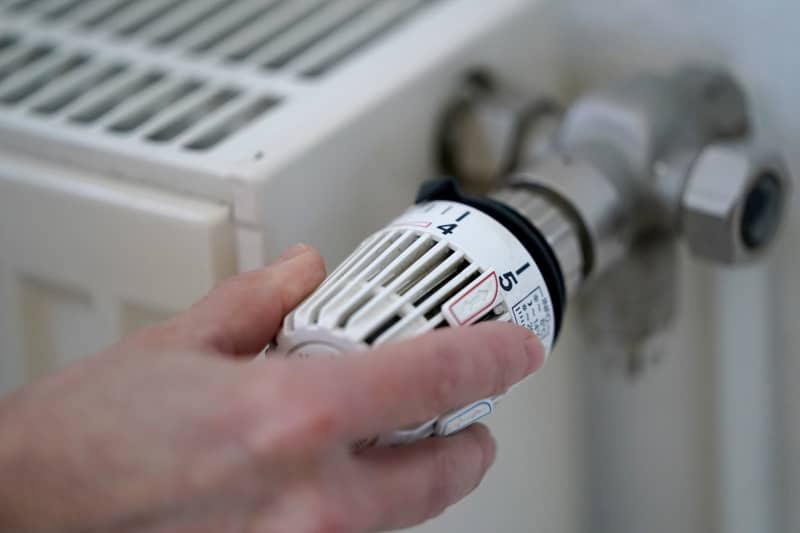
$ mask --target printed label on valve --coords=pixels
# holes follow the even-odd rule
[[[476,280],[449,299],[442,307],[443,316],[451,326],[471,324],[479,320],[498,306],[505,303],[511,320],[537,334],[549,355],[554,339],[554,315],[552,301],[542,273],[529,253],[511,232],[494,219],[477,209],[457,202],[447,201],[435,201],[414,206],[394,221],[389,227],[412,228],[449,243],[452,248],[463,252],[468,260],[481,268],[482,273]]]

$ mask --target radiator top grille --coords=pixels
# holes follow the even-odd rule
[[[190,157],[206,155],[241,135],[251,126],[265,120],[299,93],[310,91],[364,51],[419,14],[438,0],[0,0],[0,126],[9,121],[16,127],[30,125],[39,132],[62,132],[67,136],[104,137],[104,144],[134,144],[140,149],[177,151]]]

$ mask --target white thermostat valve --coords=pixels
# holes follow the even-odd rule
[[[509,214],[501,204],[487,200],[434,198],[414,206],[381,230],[365,240],[321,285],[314,293],[287,317],[277,345],[283,353],[310,356],[336,356],[364,350],[388,342],[411,338],[437,328],[465,326],[487,320],[511,321],[529,329],[540,338],[548,355],[554,343],[563,302],[553,300],[553,260],[541,267],[543,250],[536,249],[536,235],[524,234],[525,228],[507,227]],[[482,399],[419,425],[378,437],[379,444],[402,444],[432,435],[449,435],[490,414],[494,408],[494,399]],[[444,187],[440,190],[453,193],[455,189]]]

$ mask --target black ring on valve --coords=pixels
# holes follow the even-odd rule
[[[780,181],[772,171],[765,171],[758,178],[747,194],[744,205],[739,231],[741,240],[749,250],[758,250],[769,244],[777,232],[780,223],[783,193]]]
[[[513,234],[526,249],[535,262],[541,273],[551,296],[555,321],[554,328],[554,342],[559,337],[566,300],[566,284],[555,254],[543,234],[526,219],[509,206],[490,198],[469,196],[463,193],[452,179],[443,178],[426,182],[419,189],[416,200],[417,204],[434,200],[455,201],[476,208],[501,224]]]

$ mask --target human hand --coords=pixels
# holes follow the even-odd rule
[[[399,448],[374,448],[355,453],[351,444],[357,440],[419,422],[479,398],[496,395],[541,366],[544,355],[539,343],[526,329],[507,324],[483,324],[464,328],[440,330],[415,339],[336,359],[252,358],[274,338],[284,316],[322,281],[325,269],[318,253],[302,245],[289,250],[274,266],[228,279],[188,311],[167,322],[148,328],[107,350],[41,380],[0,401],[0,530],[19,532],[167,531],[268,532],[370,531],[411,526],[436,515],[474,489],[494,459],[495,446],[486,428],[477,424],[449,438],[432,438]]]

